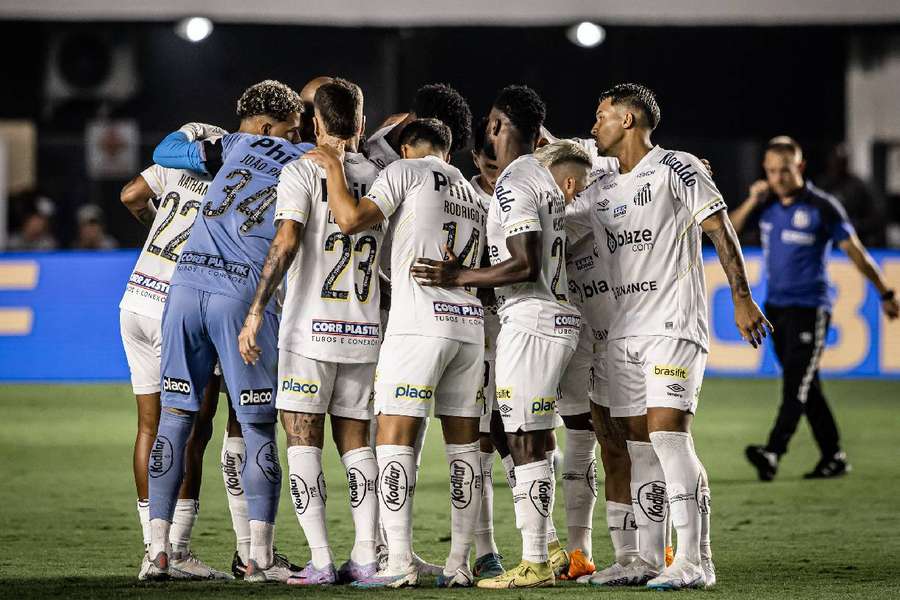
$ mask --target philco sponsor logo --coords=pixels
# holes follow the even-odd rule
[[[380,325],[376,323],[357,322],[353,322],[330,320],[321,320],[313,319],[311,326],[313,334],[328,334],[338,336],[378,339],[380,336]]]
[[[241,406],[270,404],[273,396],[273,391],[270,387],[263,389],[259,389],[241,390],[239,398]]]
[[[632,230],[626,230],[614,234],[607,229],[605,229],[607,237],[607,244],[610,254],[614,254],[618,248],[631,247],[632,252],[641,252],[653,249],[653,234],[650,229]]]
[[[538,397],[533,400],[531,404],[531,414],[540,416],[554,413],[556,405],[556,397]]]
[[[549,516],[550,504],[550,497],[552,486],[551,482],[545,479],[533,481],[529,491],[529,496],[536,510],[544,517]]]
[[[581,317],[578,315],[554,315],[554,329],[558,332],[566,332],[580,329],[581,325]]]
[[[688,375],[688,369],[680,366],[666,365],[654,365],[653,373],[655,376],[668,377],[684,380],[686,380]]]
[[[227,493],[233,496],[240,496],[244,494],[241,482],[240,475],[243,469],[243,455],[226,451],[223,456],[222,469],[225,480],[225,484]]]
[[[367,479],[360,469],[352,466],[347,472],[350,504],[352,508],[358,507],[366,497],[366,495],[374,489],[374,482]]]
[[[638,503],[641,509],[648,518],[657,523],[663,522],[666,515],[666,486],[664,481],[651,481],[640,487],[638,491]]]
[[[173,450],[171,442],[164,436],[158,435],[151,450],[148,467],[149,477],[156,478],[163,476],[171,469],[173,462]]]
[[[457,304],[434,301],[433,306],[434,314],[441,316],[455,316],[479,319],[484,319],[484,310],[482,306],[470,304]]]
[[[294,509],[297,515],[303,515],[306,511],[309,505],[310,493],[309,487],[302,478],[296,475],[290,475],[290,491],[293,501]]]
[[[450,464],[450,482],[451,486],[450,495],[450,499],[453,506],[457,509],[463,509],[470,505],[473,495],[473,488],[476,484],[476,477],[471,465],[461,460],[453,460]]]
[[[276,446],[274,442],[268,442],[259,449],[256,457],[256,461],[258,466],[268,481],[274,484],[280,484],[281,480],[281,470],[278,458]]]
[[[670,167],[676,175],[683,183],[687,187],[693,187],[696,183],[696,171],[691,170],[691,165],[683,162],[677,159],[674,152],[667,152],[659,163]]]
[[[642,186],[633,198],[634,204],[638,206],[643,206],[650,203],[652,200],[650,184],[649,182]]]
[[[288,392],[304,396],[311,397],[315,396],[318,394],[320,387],[319,382],[299,379],[295,379],[291,376],[286,379],[282,380],[281,387],[281,392]]]
[[[409,384],[400,384],[395,389],[395,398],[404,398],[416,400],[430,400],[433,396],[433,387],[427,386],[416,387]]]
[[[191,395],[191,385],[188,381],[181,379],[166,377],[163,378],[163,387],[164,391],[185,395]]]
[[[404,506],[408,496],[408,479],[407,474],[403,466],[398,461],[391,461],[385,466],[380,479],[380,492],[383,500],[388,509],[395,512],[400,510]]]

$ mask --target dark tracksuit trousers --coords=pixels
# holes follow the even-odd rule
[[[795,431],[802,415],[806,415],[814,437],[823,457],[831,457],[840,450],[839,435],[835,421],[822,390],[819,374],[819,363],[824,348],[831,315],[825,308],[790,306],[776,306],[766,302],[765,309],[766,315],[774,327],[773,341],[776,354],[783,370],[782,402],[774,425],[770,433],[766,449],[780,456],[787,452],[788,444]]]

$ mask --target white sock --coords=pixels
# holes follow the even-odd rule
[[[169,543],[169,531],[171,526],[170,522],[163,519],[150,519],[150,542],[148,555],[152,561],[159,553],[163,552],[167,553],[167,555],[171,553],[171,547]]]
[[[623,566],[632,562],[638,555],[638,531],[635,519],[633,505],[607,501],[606,505],[608,530],[612,541],[616,562]]]
[[[700,562],[700,538],[701,520],[696,493],[700,486],[701,474],[700,464],[695,452],[691,433],[681,432],[659,431],[650,433],[650,437],[666,476],[666,484],[672,521],[677,533],[678,542],[676,556],[687,560],[697,566]]]
[[[707,473],[702,463],[699,463],[701,471],[701,480],[698,501],[701,519],[700,544],[700,554],[701,558],[710,559],[712,558],[710,535],[711,496],[709,486],[709,482]]]
[[[379,509],[389,552],[389,568],[395,571],[404,570],[412,564],[412,505],[416,480],[416,464],[414,448],[410,446],[378,445],[376,451],[379,473],[378,485]]]
[[[502,464],[504,469],[507,482],[508,485],[511,490],[515,488],[516,484],[515,471],[515,463],[510,453],[506,456],[501,458]]]
[[[333,562],[329,544],[326,522],[326,495],[325,482],[322,466],[322,449],[310,446],[290,446],[287,450],[289,470],[290,491],[296,516],[307,540],[313,565],[316,569],[322,569]]]
[[[547,536],[548,517],[553,504],[554,488],[551,469],[548,460],[544,460],[516,467],[516,485],[513,492],[516,521],[516,526],[521,532],[523,544],[522,559],[533,562],[544,563],[548,561]]]
[[[631,463],[631,489],[635,518],[638,529],[638,541],[640,558],[660,572],[664,567],[665,526],[667,509],[666,480],[659,460],[652,444],[647,442],[626,441]]]
[[[551,497],[551,503],[547,518],[547,545],[559,544],[558,536],[553,518],[553,512],[555,508],[555,500],[556,472],[554,466],[554,461],[556,450],[546,451],[546,457],[550,474],[550,481],[554,489],[554,493]]]
[[[378,474],[378,468],[373,450],[367,446],[349,451],[341,457],[347,476],[350,497],[349,498],[355,533],[354,545],[350,553],[350,559],[361,565],[370,564],[376,560],[376,540],[378,500],[375,491]]]
[[[597,445],[595,433],[591,430],[574,430],[566,429],[566,446],[564,454],[563,487],[566,512],[566,522],[568,534],[567,548],[570,552],[580,548],[588,558],[592,558],[592,522],[596,496],[595,450]]]
[[[274,563],[274,553],[273,549],[274,539],[274,524],[263,521],[250,520],[249,523],[251,534],[251,543],[249,555],[249,559],[254,560],[261,569],[267,569]]]
[[[452,575],[460,568],[469,566],[469,555],[473,539],[475,527],[480,514],[482,495],[482,480],[479,441],[466,444],[446,444],[446,456],[449,470],[451,526],[451,547],[445,566],[445,574]]]
[[[142,532],[143,544],[146,550],[151,542],[151,537],[149,511],[149,500],[147,499],[142,500],[138,498],[136,505]]]
[[[246,497],[241,479],[241,473],[245,462],[246,448],[243,437],[229,437],[226,430],[221,453],[220,462],[232,524],[236,539],[236,549],[242,562],[246,564],[249,559],[250,549],[250,530]]]
[[[490,554],[499,554],[493,535],[493,471],[494,453],[479,452],[482,481],[482,496],[479,517],[474,532],[476,558]]]
[[[197,519],[199,508],[199,501],[192,499],[178,499],[176,503],[173,519],[169,535],[170,542],[174,553],[185,553],[189,551],[193,527]]]

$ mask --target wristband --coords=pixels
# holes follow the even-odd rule
[[[881,300],[884,301],[889,301],[894,299],[895,297],[895,290],[891,289],[885,292],[885,293],[881,295]]]

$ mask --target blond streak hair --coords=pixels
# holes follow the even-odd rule
[[[592,167],[592,161],[590,156],[584,148],[575,142],[563,139],[546,145],[536,150],[534,153],[535,158],[544,166],[548,168],[565,163],[571,163],[583,166],[589,169]]]

